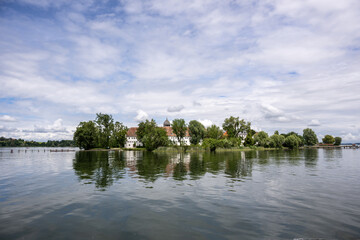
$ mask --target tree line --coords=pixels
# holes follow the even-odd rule
[[[291,149],[303,146],[312,146],[318,144],[318,138],[315,132],[311,128],[304,129],[302,135],[295,132],[284,133],[280,134],[276,131],[270,136],[264,131],[257,132],[251,128],[251,123],[237,117],[230,116],[223,121],[222,128],[214,124],[206,128],[201,122],[192,119],[187,125],[184,119],[174,119],[172,123],[172,130],[181,146],[184,146],[184,137],[189,133],[191,145],[197,145],[214,151],[218,148],[252,147],[256,146],[268,148],[281,148],[285,147]],[[119,122],[114,122],[111,115],[98,113],[94,121],[82,122],[78,126],[74,135],[74,140],[80,148],[89,149],[97,147],[105,148],[116,147],[123,147],[126,142],[126,135],[128,128]],[[162,127],[158,127],[155,120],[151,119],[140,122],[136,133],[138,139],[149,152],[163,146],[173,146],[178,144],[169,140],[166,130]],[[321,140],[326,144],[330,144],[341,145],[341,137],[334,137],[327,135]]]
[[[31,140],[32,141],[27,141],[22,139],[18,139],[10,138],[0,137],[0,147],[74,147],[76,146],[74,141],[72,140],[49,140],[46,142],[39,142]]]
[[[106,148],[123,147],[126,141],[126,135],[128,128],[121,123],[117,121],[115,122],[112,115],[107,114],[97,113],[94,121],[80,122],[74,134],[74,140],[78,147],[88,150],[94,148]]]

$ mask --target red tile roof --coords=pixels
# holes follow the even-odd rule
[[[136,136],[137,127],[132,127],[130,128],[129,128],[127,133],[126,136],[129,137],[136,137],[137,135]]]

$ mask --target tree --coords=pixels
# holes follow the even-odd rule
[[[154,131],[154,130],[157,126],[156,127],[156,123],[154,119],[150,120],[152,121],[146,120],[145,122],[141,122],[138,124],[138,128],[136,132],[137,138],[141,143],[142,141],[145,136],[146,135]]]
[[[249,147],[254,145],[254,140],[251,132],[249,132],[246,137],[244,141],[244,146]]]
[[[191,138],[190,139],[191,144],[197,145],[205,136],[206,132],[206,130],[203,124],[195,120],[193,120],[189,122],[189,134]]]
[[[301,145],[301,141],[302,141],[297,135],[293,134],[285,138],[284,145],[289,148],[292,149],[297,148]]]
[[[342,138],[340,137],[335,137],[335,141],[334,145],[340,145],[342,141]]]
[[[270,137],[270,147],[277,148],[282,148],[285,141],[285,137],[281,135],[277,134],[275,134]]]
[[[141,122],[138,124],[138,128],[136,133],[137,135],[138,140],[143,143],[144,147],[149,151],[152,151],[161,146],[167,146],[169,141],[167,135],[166,130],[162,128],[156,126],[156,123],[154,119],[150,120],[152,121],[146,120],[145,122]]]
[[[334,144],[335,140],[333,136],[329,135],[324,135],[326,136],[322,139],[323,143],[328,144]]]
[[[110,142],[111,147],[123,147],[125,144],[126,140],[126,136],[128,129],[128,128],[121,123],[117,121],[114,125],[111,137]]]
[[[269,137],[267,133],[263,131],[261,131],[257,133],[254,136],[254,140],[257,144],[258,145],[263,147],[267,147],[268,146],[270,141]]]
[[[207,128],[206,133],[206,137],[208,138],[217,139],[221,139],[223,136],[223,132],[219,127],[215,125],[211,125],[211,126]]]
[[[204,139],[204,140],[202,144],[203,148],[208,149],[210,149],[211,152],[215,152],[217,147],[221,144],[221,140],[216,139],[212,138],[208,138]]]
[[[74,140],[77,146],[86,150],[96,147],[97,135],[97,129],[94,122],[93,121],[89,121],[87,122],[80,122],[74,134]]]
[[[248,133],[250,129],[251,123],[249,122],[245,122],[245,120],[243,119],[239,120],[239,117],[235,117],[231,116],[230,117],[225,119],[223,124],[222,126],[225,131],[226,131],[229,138],[235,138],[239,137],[239,134],[243,132],[244,132]]]
[[[107,114],[97,113],[96,116],[95,122],[96,122],[98,130],[98,136],[99,146],[106,148],[110,147],[110,139],[114,125],[114,121],[112,116]]]
[[[309,128],[303,130],[303,134],[304,144],[310,146],[312,146],[318,143],[318,139],[317,136],[313,130]]]
[[[152,151],[156,149],[161,146],[167,146],[169,141],[167,134],[165,129],[159,127],[155,127],[152,132],[150,132],[144,136],[144,137],[142,141],[147,151]]]
[[[172,125],[173,132],[174,132],[181,146],[182,146],[182,141],[186,134],[187,128],[186,124],[184,119],[174,119]]]
[[[286,138],[285,139],[290,136],[293,135],[295,135],[298,139],[299,146],[303,146],[304,145],[304,141],[303,136],[298,134],[298,133],[291,131],[293,132],[290,132],[286,134],[280,134],[282,135]]]

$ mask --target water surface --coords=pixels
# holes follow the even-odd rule
[[[136,151],[84,152],[51,152],[47,149],[37,148],[11,148],[0,148],[0,239],[68,239],[72,238],[111,239],[286,239],[302,238],[360,239],[360,150],[346,149],[314,149],[287,151],[265,151],[210,153],[160,154]]]

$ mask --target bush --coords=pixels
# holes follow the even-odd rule
[[[301,147],[302,141],[299,137],[294,134],[292,135],[291,135],[287,137],[286,138],[284,142],[284,145],[289,148],[291,149],[298,148],[300,145]]]

